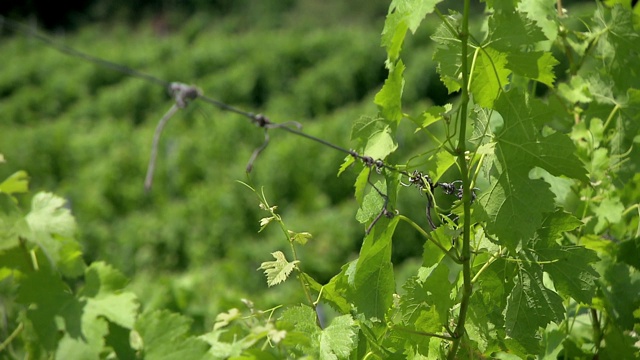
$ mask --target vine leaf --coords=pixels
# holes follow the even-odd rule
[[[560,292],[569,295],[574,299],[584,304],[591,304],[595,291],[596,281],[599,277],[598,273],[589,264],[600,261],[595,252],[582,246],[560,246],[555,243],[547,243],[535,247],[540,260],[549,262],[543,266],[544,271],[550,275],[554,283],[555,288]]]
[[[358,210],[356,214],[356,218],[359,222],[364,224],[373,219],[380,213],[384,204],[384,199],[378,193],[375,189],[370,189],[368,193],[363,198],[361,207]],[[375,184],[376,188],[385,193],[387,189],[385,182],[379,180]]]
[[[320,340],[319,338],[320,359],[335,360],[339,358],[346,359],[355,347],[357,336],[355,329],[355,323],[351,315],[342,315],[333,319],[328,327],[321,331]]]
[[[263,262],[258,269],[260,270],[264,270],[265,274],[267,277],[267,282],[269,287],[276,285],[285,281],[296,266],[299,261],[297,260],[292,262],[288,262],[283,252],[277,251],[270,254],[277,260],[272,261]]]
[[[494,48],[500,51],[511,52],[515,49],[525,48],[534,46],[538,42],[547,40],[541,28],[533,21],[527,18],[524,14],[519,12],[513,13],[503,11],[499,11],[490,16],[488,22],[488,42]]]
[[[390,62],[394,62],[398,59],[406,33],[409,29],[413,34],[415,32],[426,15],[434,11],[435,7],[441,0],[430,0],[426,1],[420,0],[393,0],[390,5],[389,12],[386,18],[382,34],[382,45],[387,49],[388,59]]]
[[[401,101],[404,85],[403,73],[406,67],[400,59],[389,68],[389,75],[380,91],[375,95],[374,102],[379,108],[382,116],[389,122],[399,122],[403,117]]]
[[[442,24],[431,37],[437,45],[433,57],[437,64],[437,70],[440,75],[440,78],[447,88],[449,93],[457,92],[462,87],[461,64],[462,50],[459,42],[458,35],[452,32],[450,28]],[[459,21],[457,16],[448,16],[447,19],[455,28],[459,27]],[[467,50],[468,58],[468,63],[471,65],[474,49],[469,45]]]
[[[359,313],[363,313],[368,318],[376,318],[382,320],[386,312],[392,306],[395,287],[393,268],[391,261],[391,239],[399,220],[398,217],[388,220],[383,217],[367,236],[361,248],[359,258],[347,271],[347,283],[346,295],[357,308]]]
[[[537,267],[521,271],[514,287],[508,297],[505,315],[506,334],[516,340],[530,353],[537,353],[541,338],[538,334],[539,329],[544,327],[551,322],[559,323],[564,317],[564,308],[562,304],[562,298],[556,293],[549,289],[545,288],[542,282],[542,271]]]
[[[18,171],[5,179],[0,185],[0,193],[4,193],[10,195],[18,193],[24,193],[28,192],[28,181],[29,177],[25,171]]]
[[[507,55],[489,47],[483,51],[479,51],[473,71],[470,89],[476,103],[484,107],[493,107],[493,103],[499,95],[501,90],[508,84],[511,72],[507,67]]]
[[[184,316],[164,310],[158,310],[145,313],[138,319],[135,325],[136,334],[142,339],[142,349],[146,359],[170,359],[174,360],[204,358],[210,346],[204,341],[198,338],[188,335],[191,325],[192,320]]]
[[[125,331],[133,329],[139,306],[134,293],[122,291],[127,283],[126,278],[118,271],[103,262],[96,262],[87,268],[85,274],[86,285],[78,294],[78,301],[72,302],[61,311],[65,319],[67,332],[61,340],[56,354],[56,358],[86,358],[91,356],[99,357],[99,352],[104,346],[105,338],[114,327],[114,324]]]
[[[555,80],[555,74],[553,71],[553,67],[559,63],[550,52],[535,51],[537,52],[529,52],[509,53],[507,56],[507,61],[506,68],[512,71],[516,74],[523,76],[530,79],[538,81],[552,88]]]
[[[522,241],[524,246],[543,222],[543,214],[552,212],[554,208],[554,196],[545,180],[531,179],[530,172],[535,167],[541,167],[556,176],[564,175],[587,182],[586,170],[575,154],[575,147],[567,136],[557,132],[544,137],[536,127],[545,116],[538,110],[533,110],[523,93],[514,90],[509,92],[503,92],[495,104],[495,108],[503,118],[504,124],[495,136],[496,142],[493,161],[489,175],[492,186],[479,197],[480,215],[488,222],[486,230],[496,235],[513,251]]]
[[[80,245],[74,238],[76,231],[76,223],[69,209],[65,208],[66,200],[51,193],[42,192],[35,195],[32,201],[31,210],[26,217],[29,231],[23,235],[28,239],[38,244],[49,259],[51,265],[59,269],[65,276],[74,277],[82,275],[85,266],[82,256]]]
[[[302,305],[286,309],[278,320],[279,327],[288,331],[283,343],[294,346],[299,349],[307,355],[315,355],[316,358],[329,360],[346,359],[351,353],[355,347],[357,340],[356,324],[351,315],[344,315],[335,317],[325,329],[320,329],[316,324],[316,313],[308,306]]]
[[[554,197],[547,183],[538,179],[530,179],[527,175],[528,169],[520,167],[502,167],[502,164],[495,162],[491,172],[492,184],[490,188],[479,197],[479,214],[488,222],[486,228],[487,232],[495,234],[511,250],[515,250],[521,241],[525,241],[531,238],[543,220],[543,214],[552,211],[554,207]]]
[[[56,318],[60,313],[62,309],[71,307],[75,308],[82,305],[77,304],[75,298],[68,291],[67,285],[63,282],[58,272],[54,273],[52,268],[48,266],[42,266],[39,270],[33,272],[20,281],[20,286],[17,293],[16,302],[25,305],[26,311],[26,317],[31,323],[37,338],[38,345],[49,351],[55,351],[59,337],[59,330],[56,322]],[[77,335],[81,326],[77,321],[73,323],[70,321],[66,326],[73,329]]]
[[[354,186],[355,186],[355,196],[356,200],[361,207],[363,204],[364,192],[368,183],[369,178],[371,170],[371,167],[365,167],[360,173],[356,179]]]

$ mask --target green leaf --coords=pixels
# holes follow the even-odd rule
[[[367,140],[363,155],[369,156],[375,160],[380,159],[384,159],[391,153],[397,149],[397,145],[394,140],[389,127],[385,127],[382,131],[372,134],[370,138]]]
[[[442,120],[450,115],[446,114],[452,111],[452,104],[447,104],[444,106],[431,106],[425,111],[417,118],[410,118],[418,127],[415,132],[417,132],[429,126],[430,125]]]
[[[504,124],[502,129],[497,136],[497,140],[503,159],[530,167],[539,166],[555,176],[563,175],[583,181],[587,181],[586,171],[582,163],[575,155],[575,146],[569,137],[557,131],[545,137],[536,127],[541,128],[546,115],[543,104],[534,100],[527,100],[522,92],[515,90],[508,93],[503,93],[496,103],[494,108],[503,116]]]
[[[586,172],[582,164],[574,154],[575,148],[572,142],[566,135],[556,132],[543,137],[541,131],[537,129],[544,118],[544,112],[537,110],[541,105],[535,102],[537,108],[532,108],[522,93],[513,90],[502,94],[495,104],[495,108],[503,118],[504,124],[495,137],[496,145],[494,151],[495,157],[488,176],[492,186],[479,196],[479,215],[488,221],[487,230],[494,234],[513,251],[521,241],[526,243],[540,226],[543,219],[543,214],[552,212],[554,207],[554,196],[547,183],[539,179],[532,179],[530,173],[533,167],[537,166],[556,176],[563,175],[587,182]]]
[[[535,247],[540,261],[548,262],[543,265],[544,271],[550,275],[554,283],[556,290],[571,297],[581,303],[590,305],[595,294],[596,282],[599,276],[597,272],[588,264],[600,261],[595,252],[582,246],[560,246],[554,243],[548,243],[544,245],[540,244]]]
[[[506,68],[507,62],[507,55],[488,47],[481,51],[479,50],[473,70],[472,75],[470,90],[474,97],[475,102],[481,106],[485,107],[492,108],[493,104],[509,81],[510,70]]]
[[[267,282],[269,287],[276,285],[285,281],[296,266],[299,261],[288,262],[284,254],[280,251],[277,251],[270,254],[277,260],[273,261],[263,262],[257,270],[264,270],[265,274],[267,277]]]
[[[384,319],[385,312],[389,309],[393,302],[392,297],[395,290],[393,267],[391,261],[391,239],[400,218],[396,218],[389,220],[382,218],[365,239],[355,268],[355,273],[349,277],[347,294],[359,313],[363,313],[368,318],[374,317],[380,320]]]
[[[449,168],[455,164],[456,159],[457,158],[450,153],[445,151],[439,151],[433,155],[425,162],[425,166],[428,170],[428,174],[431,178],[433,182],[437,182],[440,178]]]
[[[364,192],[368,184],[369,176],[370,176],[371,168],[366,166],[360,173],[356,179],[355,184],[355,196],[356,200],[361,207],[363,204]]]
[[[56,319],[64,309],[81,307],[73,297],[69,291],[68,287],[63,282],[58,273],[53,273],[51,266],[42,266],[39,270],[30,272],[29,275],[20,280],[19,287],[16,298],[16,302],[25,306],[26,310],[26,317],[31,323],[37,339],[38,346],[42,346],[46,351],[53,351],[57,348],[59,337],[59,328],[56,323]],[[77,317],[74,324],[68,323],[66,329],[73,328],[78,329],[74,332],[78,334],[81,326]],[[35,253],[42,256],[41,252]]]
[[[102,262],[95,262],[87,269],[85,275],[86,286],[79,292],[78,297],[79,302],[66,306],[60,311],[65,320],[67,332],[60,343],[56,356],[60,358],[72,358],[76,359],[89,358],[96,358],[104,346],[112,323],[125,331],[133,328],[139,306],[136,297],[133,293],[122,291],[127,281],[121,273]],[[127,348],[121,348],[120,351],[127,351]]]
[[[592,101],[592,98],[589,92],[589,84],[581,77],[572,77],[569,83],[563,83],[559,84],[557,90],[558,94],[564,98],[572,104],[583,103],[588,103]]]
[[[311,336],[320,330],[316,322],[317,315],[313,309],[306,305],[299,305],[297,306],[290,307],[283,311],[278,321],[279,327],[289,330],[295,330],[304,333],[306,333]]]
[[[356,219],[361,223],[366,223],[374,219],[381,211],[384,204],[384,199],[380,195],[375,189],[371,188],[368,193],[364,197],[362,204],[358,211],[356,215]],[[376,188],[383,193],[387,192],[386,191],[386,183],[379,180],[375,184]]]
[[[200,359],[204,357],[209,347],[204,341],[195,337],[189,335],[189,331],[191,324],[191,320],[178,314],[172,313],[166,310],[159,310],[146,313],[141,316],[136,322],[135,329],[142,339],[144,358],[148,360],[155,360],[159,359],[166,360]]]
[[[58,268],[65,276],[74,277],[81,275],[84,269],[84,264],[79,244],[74,239],[76,228],[76,224],[74,219],[69,210],[65,208],[66,200],[49,193],[39,193],[33,198],[31,210],[26,217],[30,232],[24,236],[39,245],[50,261],[52,265]]]
[[[354,122],[351,130],[350,139],[358,141],[364,143],[374,134],[383,131],[388,127],[388,123],[384,119],[377,117],[375,118],[366,116],[362,116]],[[354,157],[348,156],[352,159]]]
[[[405,69],[405,66],[401,60],[398,60],[393,67],[389,68],[389,75],[382,88],[375,96],[374,103],[379,107],[382,117],[391,123],[397,123],[403,118],[402,105],[401,101],[404,85],[403,73]]]
[[[457,92],[462,87],[461,63],[462,51],[457,34],[452,32],[450,28],[442,23],[431,38],[437,43],[433,58],[437,63],[437,70],[440,75],[440,78],[447,88],[449,93]],[[460,28],[459,16],[455,15],[449,15],[446,20],[455,28]],[[474,51],[474,49],[469,45],[467,50],[468,58],[468,64],[471,64]]]
[[[338,177],[345,171],[355,162],[355,158],[353,156],[349,155],[348,154],[343,163],[340,167],[337,174]]]
[[[308,232],[303,232],[299,233],[295,232],[289,230],[288,232],[291,241],[296,242],[301,245],[305,245],[313,236]]]
[[[501,11],[495,13],[489,17],[488,24],[489,32],[487,41],[491,46],[499,51],[508,52],[512,52],[523,48],[532,47],[539,42],[547,39],[542,31],[535,22],[527,18],[524,13]]]
[[[351,315],[343,315],[337,317],[332,320],[330,325],[321,332],[319,340],[320,355],[320,359],[334,360],[337,359],[345,359],[350,355],[356,344],[357,336],[355,323]]]
[[[597,223],[594,229],[594,233],[601,233],[612,224],[616,224],[620,222],[622,218],[622,215],[625,209],[619,198],[615,196],[607,196],[599,204],[591,204],[592,210],[597,218]]]
[[[595,292],[596,282],[600,276],[590,264],[598,262],[599,259],[595,251],[588,249],[583,246],[567,246],[558,244],[557,240],[561,238],[563,232],[570,231],[583,224],[571,214],[559,210],[546,217],[541,228],[537,232],[540,239],[535,243],[534,251],[542,265],[542,269],[550,275],[557,290],[581,303],[590,305]]]
[[[502,167],[499,163],[494,163],[494,169],[491,173],[492,185],[479,196],[478,203],[480,207],[478,214],[488,222],[486,229],[490,233],[497,235],[500,241],[511,250],[515,250],[521,242],[526,243],[533,235],[542,222],[543,214],[552,211],[554,207],[554,194],[550,192],[548,184],[541,180],[531,179],[527,176],[527,169],[520,167]]]
[[[10,176],[0,184],[0,193],[4,193],[10,195],[18,193],[24,193],[28,192],[28,174],[24,171],[18,171]]]
[[[79,292],[80,299],[87,302],[84,312],[90,316],[99,317],[104,317],[110,321],[122,327],[130,329],[133,328],[139,306],[135,294],[131,292],[122,291],[128,282],[123,274],[109,265],[103,262],[95,262],[88,267],[85,274],[85,288]]]
[[[518,11],[525,14],[527,18],[535,22],[537,26],[539,26],[548,40],[543,50],[549,50],[558,36],[558,10],[555,2],[549,1],[520,1],[518,4]]]
[[[602,279],[603,284],[599,288],[603,295],[607,308],[607,312],[613,321],[619,327],[623,330],[632,330],[637,324],[637,318],[634,317],[634,311],[640,308],[640,297],[637,296],[640,292],[640,273],[634,270],[625,264],[621,263],[609,264]]]
[[[318,354],[318,337],[321,330],[316,323],[317,316],[313,309],[305,305],[301,305],[293,307],[287,308],[282,314],[278,320],[277,324],[279,329],[283,329],[287,331],[287,335],[283,341],[283,343],[299,349],[308,354]]]
[[[618,244],[618,249],[617,256],[618,260],[627,264],[635,268],[636,270],[640,270],[640,256],[637,255],[640,254],[640,238],[637,238],[623,241]]]
[[[546,216],[542,225],[537,231],[538,236],[546,242],[552,242],[561,238],[564,232],[573,230],[584,224],[581,221],[572,215],[559,209],[554,212]]]
[[[506,68],[521,76],[538,81],[552,88],[555,80],[555,74],[552,69],[559,63],[550,52],[545,52],[539,51],[537,52],[529,52],[511,53],[507,54],[507,61]]]
[[[562,299],[554,292],[544,287],[542,283],[542,272],[531,269],[528,271],[521,271],[520,275],[514,287],[509,295],[505,312],[505,318],[506,334],[519,342],[526,349],[531,353],[537,353],[539,350],[539,343],[542,337],[538,334],[540,329],[546,327],[547,324],[551,322],[559,323],[564,317],[564,308],[562,304]]]
[[[458,277],[462,266],[454,263],[449,257],[443,256],[440,261],[428,268],[424,267],[420,268],[417,277],[411,278],[402,286],[406,292],[400,299],[400,307],[404,326],[423,332],[440,332],[448,321],[451,307],[454,303],[453,291],[457,283]]]
[[[331,279],[326,285],[321,285],[311,277],[305,273],[302,274],[303,279],[309,284],[310,288],[319,294],[323,294],[321,300],[325,301],[336,310],[343,314],[349,313],[351,307],[344,295],[344,291],[346,282],[346,271],[349,267],[350,263],[343,265],[340,273],[331,278]]]
[[[388,14],[386,18],[382,35],[382,46],[386,47],[389,61],[394,63],[398,58],[407,30],[410,30],[413,34],[415,32],[426,15],[434,11],[435,6],[443,0],[393,0],[390,5]]]

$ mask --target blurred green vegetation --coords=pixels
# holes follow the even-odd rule
[[[263,274],[256,270],[263,261],[271,260],[270,252],[288,249],[282,234],[269,228],[258,235],[259,219],[267,214],[259,209],[256,196],[234,180],[246,181],[245,168],[252,151],[263,143],[263,132],[243,118],[196,101],[171,119],[161,139],[153,189],[146,194],[143,185],[155,125],[173,103],[162,87],[57,52],[34,39],[17,34],[0,39],[0,151],[9,163],[0,168],[0,179],[22,168],[30,174],[33,193],[48,189],[66,197],[78,221],[87,261],[105,260],[130,276],[133,288],[149,308],[168,307],[194,317],[202,327],[212,322],[211,316],[238,304],[243,297],[254,300],[259,307],[266,308],[302,296],[295,281],[268,290]],[[212,21],[199,14],[175,31],[159,34],[152,20],[138,26],[94,24],[55,40],[85,52],[172,81],[195,84],[209,96],[254,112],[264,112],[275,122],[300,121],[308,133],[348,148],[351,125],[359,116],[376,114],[373,97],[386,77],[384,50],[379,45],[381,21],[345,23],[338,20],[330,26],[257,27],[240,29],[240,18]],[[357,208],[352,190],[356,170],[335,177],[345,155],[293,135],[272,130],[270,145],[255,163],[250,181],[276,205],[290,229],[311,232],[315,237],[299,254],[304,269],[323,283],[339,271],[342,264],[356,256],[365,229],[354,219]],[[434,71],[428,35],[431,31],[427,26],[409,44],[405,94],[407,112],[418,102],[444,102],[447,96]],[[422,242],[413,230],[400,228],[394,251],[397,264],[421,253]],[[429,147],[427,136],[413,135],[409,124],[399,143],[398,164]],[[424,213],[424,198],[400,194],[402,210]],[[299,16],[314,17],[310,8]]]

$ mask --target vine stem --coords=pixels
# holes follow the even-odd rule
[[[9,345],[22,331],[24,327],[23,323],[22,322],[18,324],[18,325],[5,341],[3,341],[0,345],[0,352],[4,351]]]
[[[459,264],[461,263],[459,256],[455,256],[448,250],[439,242],[430,235],[423,229],[411,219],[403,215],[397,215],[399,219],[405,221],[421,234],[424,237],[438,247],[443,253],[451,258],[455,262]]]
[[[459,35],[461,42],[461,60],[462,78],[463,82],[461,100],[459,122],[460,120],[460,130],[457,148],[458,165],[461,172],[463,195],[462,199],[464,215],[462,250],[461,258],[463,269],[463,286],[458,319],[453,335],[454,339],[449,350],[447,358],[451,360],[455,359],[462,338],[465,332],[465,325],[472,291],[470,234],[471,230],[470,216],[471,208],[471,189],[470,176],[466,158],[466,138],[467,116],[469,100],[469,90],[470,84],[469,80],[468,65],[469,16],[470,10],[470,0],[464,0],[464,5],[462,23],[462,27]]]

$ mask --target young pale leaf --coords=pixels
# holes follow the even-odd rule
[[[285,281],[293,270],[299,261],[288,262],[285,257],[284,253],[277,251],[270,254],[277,260],[273,261],[263,262],[258,269],[260,270],[264,270],[265,274],[267,277],[268,286],[270,287],[278,284]]]
[[[374,102],[379,108],[382,116],[389,122],[399,122],[403,117],[401,101],[403,91],[404,83],[403,73],[405,69],[405,66],[401,60],[399,60],[389,71],[389,75],[382,88],[375,96]]]
[[[226,314],[225,312],[221,313],[216,316],[216,322],[214,325],[214,331],[227,326],[228,325],[233,321],[241,317],[242,315],[237,308],[232,308]]]
[[[472,74],[472,80],[470,89],[476,103],[483,107],[492,108],[493,104],[509,81],[510,70],[506,68],[507,62],[507,55],[489,47],[479,51]]]
[[[28,174],[24,171],[18,171],[10,176],[0,184],[0,193],[4,193],[10,195],[18,193],[26,193],[28,190]]]
[[[84,263],[81,256],[79,256],[79,248],[77,242],[73,239],[76,232],[76,225],[75,220],[68,209],[64,207],[66,203],[65,199],[56,196],[50,193],[39,193],[32,199],[32,208],[26,218],[30,232],[24,235],[28,239],[33,241],[39,245],[52,263],[52,265],[58,268],[67,276],[74,277],[82,274],[84,267]]]
[[[320,359],[334,360],[341,359],[346,359],[353,350],[356,344],[357,336],[355,323],[351,315],[344,315],[335,318],[332,320],[330,325],[321,332],[319,341],[320,351]]]
[[[75,221],[69,210],[65,208],[66,200],[51,193],[39,193],[33,198],[31,210],[27,217],[28,224],[37,239],[49,238],[54,234],[69,238],[74,236],[76,231],[76,226]]]
[[[312,237],[313,236],[309,232],[305,232],[297,233],[289,230],[288,232],[290,237],[290,241],[296,242],[301,245],[305,245]]]

